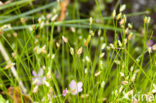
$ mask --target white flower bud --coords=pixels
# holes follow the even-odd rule
[[[71,46],[70,51],[71,55],[74,55],[74,50]]]
[[[95,72],[95,77],[99,76],[101,73],[101,71],[100,71],[96,73]]]
[[[124,4],[122,5],[121,6],[119,10],[121,12],[122,12],[126,9],[126,5]]]
[[[35,93],[38,91],[38,86],[36,85],[32,92]]]
[[[64,36],[62,36],[62,40],[66,43],[68,42],[68,39]]]
[[[80,47],[77,52],[77,54],[79,57],[82,53],[83,48],[81,47]]]
[[[155,44],[152,46],[152,50],[155,51],[156,51],[156,44]]]
[[[55,58],[55,54],[53,54],[51,58],[54,59]]]
[[[118,40],[118,43],[121,48],[122,46],[122,44],[120,40]]]
[[[55,21],[58,16],[59,15],[54,15],[51,19],[51,21]]]
[[[144,23],[148,24],[149,22],[150,24],[151,18],[146,16],[145,16],[144,19]]]
[[[90,60],[88,56],[86,56],[85,59],[87,62],[90,62]]]
[[[98,32],[98,36],[102,35],[101,34],[101,29],[99,29]]]
[[[92,25],[93,21],[93,18],[91,16],[89,20],[90,21],[90,25]]]
[[[121,17],[122,15],[122,13],[119,13],[116,18],[117,18],[118,21]]]
[[[128,36],[128,40],[131,40],[133,36],[133,33],[131,31],[130,34]]]
[[[112,17],[115,18],[116,16],[116,10],[113,10]]]
[[[101,86],[101,88],[104,88],[105,85],[105,81],[102,81]]]
[[[101,47],[102,50],[105,49],[106,45],[106,43],[103,43]]]
[[[128,26],[131,30],[133,28],[132,24],[128,23]]]
[[[101,53],[99,57],[102,58],[104,57],[105,53]]]

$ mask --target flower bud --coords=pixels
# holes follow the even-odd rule
[[[122,6],[121,4],[119,11],[122,12],[126,9],[126,5],[124,3]]]
[[[74,50],[71,46],[70,51],[71,55],[74,55]]]
[[[116,10],[113,10],[112,17],[115,18],[116,16]]]

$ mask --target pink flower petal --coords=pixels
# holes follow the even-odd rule
[[[71,92],[72,95],[76,95],[78,93],[76,92]]]
[[[73,92],[71,91],[72,96],[73,95],[76,95],[77,94],[77,90]]]
[[[38,76],[42,76],[44,73],[43,69],[40,69],[39,73],[38,71]]]
[[[78,85],[78,92],[82,92],[83,89],[82,88],[83,85],[82,82],[78,82],[77,87]]]
[[[76,83],[76,81],[74,80],[72,80],[69,85],[69,86],[71,90],[77,88]]]
[[[37,75],[35,71],[33,69],[32,73],[35,78]]]
[[[65,96],[66,96],[66,95],[68,92],[66,87],[65,90],[64,89],[62,95]]]
[[[82,92],[83,89],[82,88],[78,88],[78,92]]]
[[[78,82],[77,84],[78,88],[82,88],[83,85],[82,82]]]
[[[151,47],[154,43],[154,41],[152,40],[147,40],[146,42],[146,46]]]

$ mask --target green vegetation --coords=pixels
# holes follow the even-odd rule
[[[9,94],[9,87],[20,87],[22,102],[27,103],[28,101],[25,97],[25,95],[29,96],[33,102],[46,103],[87,103],[120,102],[122,103],[131,102],[135,103],[140,102],[155,102],[156,84],[155,76],[156,60],[156,45],[152,39],[153,35],[153,31],[149,28],[150,24],[151,18],[144,15],[148,15],[147,11],[138,12],[127,14],[125,14],[126,4],[120,4],[120,0],[117,2],[109,16],[103,18],[102,10],[106,10],[102,0],[95,0],[95,6],[90,12],[89,17],[83,18],[86,16],[79,11],[80,5],[79,1],[75,0],[69,4],[65,13],[66,14],[66,19],[62,21],[57,21],[61,10],[61,8],[58,1],[50,2],[46,2],[42,4],[37,4],[32,0],[16,0],[7,4],[1,4],[0,9],[1,13],[0,16],[0,88],[1,92],[0,99],[0,103],[4,103],[7,101],[16,103],[17,96],[13,94]],[[142,32],[133,29],[134,24],[128,23],[127,18],[138,16],[144,17],[144,24],[141,28]],[[114,1],[112,0],[106,0],[106,2],[111,3]],[[88,1],[87,0],[83,0],[82,2]]]

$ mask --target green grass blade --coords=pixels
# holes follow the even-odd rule
[[[0,24],[3,24],[17,19],[23,17],[27,16],[40,11],[54,6],[58,3],[57,2],[53,2],[49,4],[43,6],[29,11],[19,15],[15,16],[12,17],[4,20],[0,21]]]
[[[19,0],[21,1],[17,1],[7,4],[3,4],[5,5],[0,6],[0,10],[4,10],[4,9],[18,5],[20,5],[26,3],[32,2],[34,0]]]

